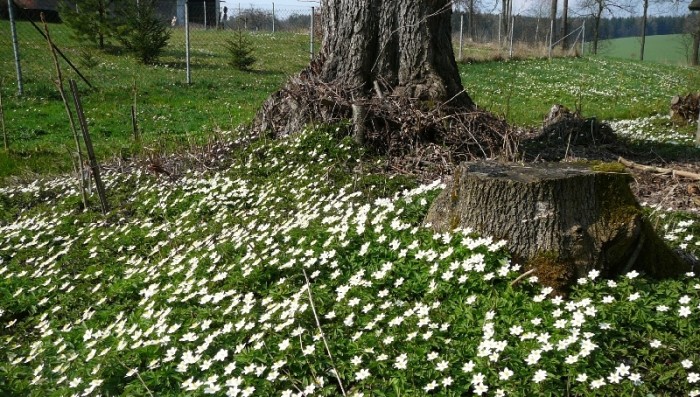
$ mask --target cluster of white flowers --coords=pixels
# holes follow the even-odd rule
[[[13,222],[0,226],[0,281],[5,295],[0,295],[0,347],[16,371],[26,370],[35,390],[63,390],[65,395],[99,395],[120,376],[134,390],[161,376],[185,392],[234,396],[268,395],[311,396],[351,384],[354,395],[368,394],[398,378],[401,387],[427,392],[470,388],[476,394],[505,395],[520,383],[540,387],[559,378],[557,368],[572,369],[578,382],[593,389],[618,384],[642,385],[645,370],[621,362],[594,381],[579,371],[583,361],[592,360],[613,325],[598,323],[599,312],[628,302],[635,292],[614,291],[598,298],[564,299],[545,286],[530,294],[509,287],[520,268],[500,251],[507,242],[472,235],[471,229],[435,234],[407,215],[411,208],[427,209],[428,197],[443,188],[439,181],[368,203],[362,192],[319,178],[318,168],[332,170],[334,163],[322,146],[304,134],[266,149],[252,150],[234,164],[234,172],[192,173],[176,183],[163,183],[141,173],[105,174],[108,187],[125,195],[126,211],[104,219],[66,205],[78,197],[69,178],[0,190],[0,195],[30,197],[50,205],[27,209]],[[680,319],[696,311],[695,297],[681,296],[675,309]],[[518,311],[506,300],[493,300],[498,290],[534,310]],[[699,381],[691,361],[683,361],[689,384]],[[39,314],[28,318],[19,315],[30,307]],[[599,274],[591,271],[586,282],[594,283]],[[351,149],[340,144],[341,157]]]
[[[676,129],[671,123],[670,116],[658,114],[653,116],[630,120],[619,120],[611,121],[610,124],[615,133],[623,137],[638,141],[647,141],[674,144],[693,145],[695,136],[691,133],[683,132]]]

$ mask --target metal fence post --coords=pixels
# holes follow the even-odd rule
[[[203,16],[204,28],[206,31],[207,27],[207,14],[206,1],[203,1]]]
[[[14,14],[14,7],[13,0],[8,0],[8,8],[13,46],[15,64],[17,79],[18,89],[18,93],[20,96],[23,95],[23,89],[22,72],[21,68],[19,48],[16,29]]]
[[[585,49],[585,20],[582,24],[582,38],[581,51],[581,55],[582,57],[586,54],[584,53]]]
[[[315,7],[311,7],[310,31],[310,58],[313,59],[314,55],[314,25]]]
[[[549,46],[548,44],[548,57],[551,61],[552,55],[552,46],[553,36],[554,30],[553,32],[554,26],[554,21],[553,19],[550,23]]]
[[[510,35],[510,41],[509,58],[512,59],[513,55],[513,46],[514,26],[514,21],[515,21],[514,17],[511,18]]]
[[[189,14],[189,1],[185,0],[185,29],[186,61],[186,83],[191,85],[191,79],[190,56],[190,49]]]
[[[463,48],[463,33],[464,19],[464,15],[462,12],[460,19],[460,28],[459,45],[458,58],[461,62],[463,59],[463,52],[462,54]]]
[[[272,33],[275,33],[275,22],[276,17],[275,12],[275,4],[273,1],[272,6]]]

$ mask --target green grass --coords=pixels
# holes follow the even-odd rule
[[[243,123],[249,122],[264,99],[282,85],[289,76],[301,70],[308,62],[308,37],[304,34],[281,33],[273,35],[268,33],[250,35],[259,61],[252,72],[242,72],[228,66],[223,43],[233,32],[193,30],[191,35],[192,85],[185,84],[184,35],[182,30],[174,30],[170,44],[157,66],[138,65],[134,59],[115,50],[105,53],[72,41],[68,29],[60,24],[50,24],[55,43],[78,66],[95,87],[92,91],[62,62],[65,75],[78,81],[91,133],[99,158],[128,157],[138,151],[163,151],[206,142],[217,130],[230,130]],[[459,65],[463,83],[478,105],[503,116],[516,125],[537,126],[553,104],[559,103],[572,108],[580,107],[585,115],[602,119],[634,119],[666,112],[669,97],[700,85],[700,71],[691,68],[606,58],[559,58],[549,61],[540,59],[503,62],[480,62]],[[6,124],[11,140],[11,153],[0,152],[0,178],[61,173],[73,168],[68,154],[74,146],[63,106],[52,83],[53,69],[46,43],[26,21],[18,24],[26,94],[17,98],[8,21],[0,21],[0,90],[4,99]],[[135,93],[140,128],[143,135],[143,147],[136,146],[131,136],[130,110]],[[93,55],[96,65],[81,67],[81,53],[87,51]],[[467,46],[464,57],[477,57],[482,49]]]
[[[700,69],[615,59],[587,58],[559,58],[551,61],[542,59],[502,62],[475,63],[461,67],[462,82],[477,104],[507,118],[511,122],[519,125],[538,126],[553,104],[563,104],[571,109],[580,108],[585,116],[607,120],[620,119],[634,119],[661,113],[667,113],[670,99],[674,94],[687,92],[700,85]]]
[[[420,187],[415,180],[368,172],[385,165],[330,127],[276,140],[234,145],[226,164],[213,172],[190,172],[174,183],[135,170],[103,173],[112,212],[103,218],[93,193],[89,209],[82,210],[73,177],[39,178],[28,183],[0,187],[0,396],[120,395],[125,396],[199,396],[248,393],[263,396],[298,395],[339,396],[338,377],[350,396],[463,396],[488,388],[488,395],[534,396],[700,395],[699,283],[696,275],[656,282],[632,273],[611,283],[591,271],[565,300],[532,279],[515,282],[522,267],[510,260],[501,243],[461,231],[436,235],[421,225],[425,214],[442,187],[438,182]],[[192,87],[185,86],[177,47],[164,58],[165,66],[143,68],[124,56],[98,55],[101,65],[88,72],[100,89],[84,94],[91,125],[102,156],[133,151],[128,114],[134,80],[139,88],[138,104],[146,143],[165,150],[206,138],[218,127],[225,129],[251,118],[260,101],[306,63],[304,36],[255,36],[261,49],[259,72],[247,74],[220,67],[223,60],[211,38],[220,32],[202,32],[193,48],[199,58]],[[666,120],[642,118],[665,110],[668,93],[698,86],[698,73],[693,69],[598,58],[541,60],[460,65],[464,84],[478,103],[521,125],[535,125],[554,102],[581,107],[588,116],[638,120],[621,126],[635,139],[640,128],[661,128]],[[14,150],[0,157],[0,175],[55,172],[68,167],[65,153],[71,146],[60,104],[48,81],[50,72],[40,47],[27,44],[27,71],[32,72],[27,99],[14,98],[10,84],[5,85]],[[700,252],[697,219],[682,214],[656,215],[667,242],[696,254]],[[220,133],[224,140],[237,143],[243,131]],[[11,64],[2,63],[1,76],[11,81]]]
[[[186,85],[184,39],[182,30],[174,30],[169,46],[157,66],[138,65],[133,58],[118,53],[106,54],[90,48],[99,64],[92,68],[81,67],[79,62],[81,46],[72,40],[65,26],[51,23],[50,28],[56,45],[78,66],[95,88],[91,90],[61,61],[65,76],[76,80],[82,92],[83,105],[98,154],[103,158],[132,152],[130,108],[134,101],[135,87],[139,123],[145,146],[171,148],[205,140],[215,129],[229,130],[249,120],[266,97],[283,84],[288,76],[301,70],[308,62],[308,37],[301,34],[252,34],[251,38],[258,61],[251,72],[241,72],[227,65],[226,53],[222,49],[224,40],[233,36],[232,32],[192,30],[191,35],[192,85]],[[0,178],[28,171],[49,173],[70,169],[67,150],[73,147],[70,129],[60,98],[52,82],[54,71],[47,44],[27,22],[18,23],[25,90],[24,97],[17,98],[12,49],[7,21],[0,21],[0,77],[5,105],[6,123],[12,142],[13,154],[0,153]]]
[[[687,395],[697,389],[700,355],[698,277],[687,275],[676,280],[652,281],[633,273],[614,282],[603,280],[594,271],[583,277],[569,298],[557,297],[533,279],[514,282],[522,267],[509,259],[500,242],[461,231],[436,235],[420,223],[441,187],[439,182],[417,187],[415,181],[352,170],[374,167],[348,136],[341,139],[330,128],[267,142],[257,141],[232,153],[232,166],[212,173],[190,173],[174,184],[137,172],[104,174],[113,210],[106,218],[100,215],[93,196],[91,209],[82,212],[72,178],[66,176],[0,190],[0,396],[108,395],[113,396],[304,395],[335,397],[341,395],[336,373],[350,396],[465,396],[488,387],[489,395],[540,396],[665,396]],[[687,219],[674,218],[667,229],[668,239],[700,250],[700,241]]]
[[[647,36],[645,46],[645,61],[658,62],[677,65],[686,65],[688,61],[690,48],[687,35],[677,34],[671,35],[663,35]],[[639,60],[641,48],[641,38],[637,37],[630,37],[601,41],[599,45],[599,55],[606,57]]]

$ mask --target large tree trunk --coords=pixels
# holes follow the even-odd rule
[[[451,0],[426,1],[404,0],[324,0],[322,4],[323,38],[321,80],[327,83],[338,82],[356,96],[365,97],[373,91],[374,82],[378,81],[398,94],[429,101],[444,101],[456,97],[452,103],[468,106],[473,105],[468,95],[464,93],[454,57],[451,39]]]
[[[507,127],[477,131],[485,123],[472,119],[476,106],[463,88],[454,55],[451,38],[451,0],[323,0],[321,10],[323,40],[321,52],[301,74],[291,78],[284,88],[271,96],[258,112],[253,127],[255,132],[284,136],[301,130],[309,123],[331,123],[352,118],[354,109],[362,114],[366,125],[356,126],[356,131],[365,131],[370,136],[364,143],[390,152],[397,142],[434,142],[446,146],[452,143],[474,148],[485,156],[491,156],[503,146]],[[400,134],[385,138],[395,132]],[[456,132],[465,135],[457,137]]]
[[[641,210],[629,187],[629,176],[611,169],[596,172],[588,168],[558,164],[518,166],[489,163],[471,163],[459,167],[455,172],[453,180],[433,204],[425,222],[438,231],[442,232],[457,228],[470,228],[478,233],[506,240],[515,260],[534,270],[540,280],[562,292],[579,278],[584,277],[592,270],[598,270],[603,277],[612,277],[634,269],[656,277],[679,275],[690,270],[690,266],[675,252],[666,246],[644,219]]]
[[[329,85],[341,97],[351,103],[376,96],[392,95],[434,105],[448,101],[450,107],[473,108],[474,104],[462,86],[451,43],[451,2],[447,0],[323,0],[321,10],[323,29],[323,41],[321,53],[297,79],[314,80],[319,84]],[[310,122],[349,118],[350,107],[335,97],[328,106],[307,111],[308,105],[288,96],[296,88],[289,85],[266,102],[256,118],[256,129],[273,132],[277,136],[294,132]],[[291,81],[292,85],[300,85],[302,81]]]

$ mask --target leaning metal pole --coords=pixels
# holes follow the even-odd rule
[[[311,7],[310,29],[310,57],[313,61],[314,53],[314,28],[315,26],[314,21],[315,7]]]
[[[22,72],[21,68],[19,48],[16,29],[14,13],[14,7],[13,0],[8,0],[8,8],[11,31],[13,46],[15,64],[17,79],[18,89],[18,93],[20,96],[23,95],[23,91]]]
[[[190,58],[190,47],[189,16],[189,12],[188,10],[189,6],[189,2],[185,0],[185,34],[186,56],[186,83],[191,85],[191,79]]]
[[[461,61],[463,60],[463,53],[462,55],[463,47],[463,36],[464,18],[464,14],[462,13],[460,17],[460,30],[459,43],[458,60]]]

